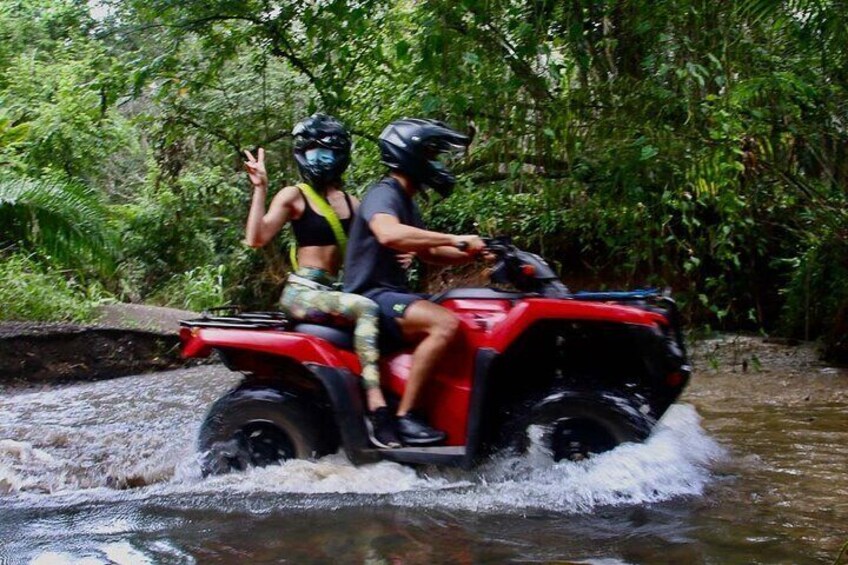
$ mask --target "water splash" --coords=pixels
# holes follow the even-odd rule
[[[384,462],[356,467],[351,464],[343,454],[339,453],[322,458],[318,461],[292,460],[283,464],[261,468],[253,468],[241,473],[232,473],[199,480],[186,480],[171,483],[167,490],[171,492],[191,493],[202,492],[264,493],[321,494],[391,494],[411,491],[439,489],[472,483],[452,481],[444,478],[422,476],[412,468],[389,462]]]
[[[602,505],[635,504],[701,494],[710,477],[711,464],[722,457],[722,449],[702,430],[697,412],[689,405],[674,405],[645,444],[628,444],[585,461],[555,463],[541,450],[532,450],[523,457],[496,457],[473,472],[429,468],[421,470],[386,462],[354,468],[340,453],[314,462],[289,460],[286,464],[215,477],[201,478],[193,441],[207,406],[234,382],[233,374],[218,368],[200,367],[192,369],[75,386],[53,391],[14,396],[0,400],[0,495],[0,504],[21,503],[49,506],[84,501],[172,496],[216,495],[226,497],[226,508],[249,494],[292,495],[268,497],[281,507],[307,495],[331,498],[334,504],[385,504],[499,511],[535,508],[581,513]],[[115,488],[140,487],[125,492]]]
[[[612,451],[578,462],[565,461],[554,462],[542,452],[530,452],[527,456],[497,458],[483,467],[480,474],[481,488],[446,497],[446,505],[480,511],[538,508],[571,512],[586,512],[598,506],[655,502],[680,496],[701,495],[709,480],[711,465],[724,457],[724,450],[700,428],[700,418],[694,408],[688,405],[676,405],[671,408],[648,441],[643,444],[625,444]]]
[[[36,472],[42,474],[48,470],[55,471],[58,466],[54,457],[42,450],[36,449],[29,443],[6,439],[8,440],[0,440],[0,493],[7,493],[33,489],[37,486],[33,476]]]

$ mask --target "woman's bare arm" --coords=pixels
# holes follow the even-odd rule
[[[299,197],[299,191],[296,187],[288,186],[276,194],[267,210],[265,205],[268,187],[268,179],[264,162],[264,150],[259,148],[256,159],[249,151],[245,151],[246,158],[245,167],[253,188],[253,193],[246,226],[246,235],[245,242],[252,247],[262,247],[270,241],[291,218],[295,203]]]

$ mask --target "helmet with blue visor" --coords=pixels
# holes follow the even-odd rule
[[[294,145],[294,156],[300,173],[304,180],[314,187],[321,189],[332,183],[339,182],[350,162],[351,140],[349,134],[343,125],[334,117],[318,113],[299,122],[292,130]]]

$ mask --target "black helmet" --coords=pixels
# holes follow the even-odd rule
[[[351,142],[349,133],[339,121],[331,116],[317,113],[296,124],[292,131],[294,142],[294,154],[301,176],[311,185],[319,188],[340,180],[350,161]]]
[[[464,151],[472,141],[469,137],[450,128],[442,122],[436,120],[405,118],[391,123],[383,131],[379,139],[382,161],[385,165],[410,177],[414,182],[431,187],[444,197],[449,195],[456,181],[454,175],[438,160],[440,155],[458,150]]]

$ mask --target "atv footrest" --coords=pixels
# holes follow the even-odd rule
[[[395,449],[382,449],[372,450],[379,453],[380,457],[384,459],[401,463],[445,465],[452,466],[458,466],[462,464],[464,460],[466,452],[465,446],[438,446],[434,447],[407,447]]]

